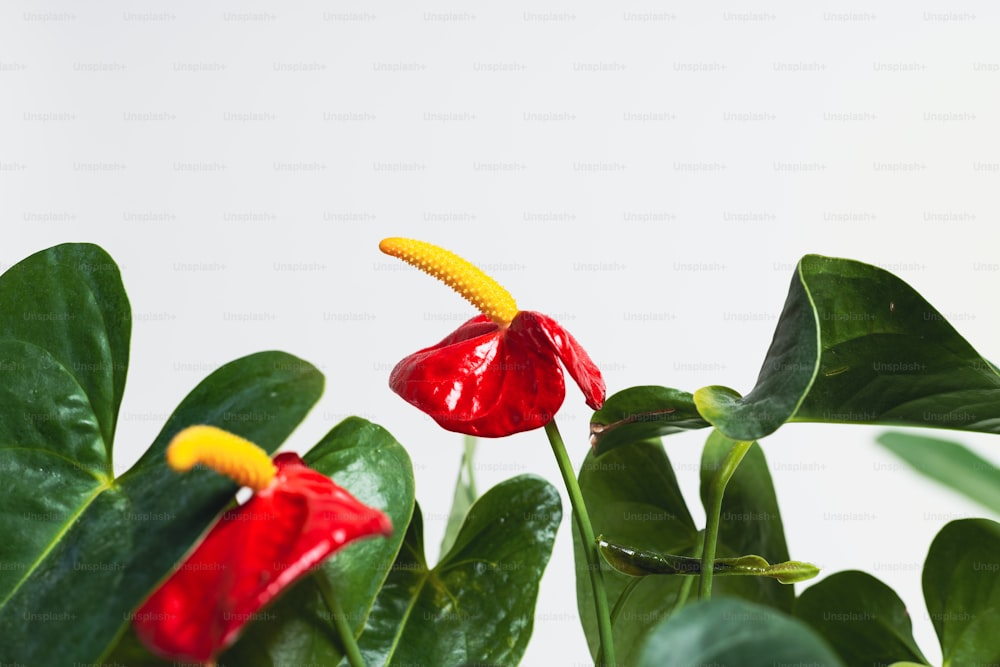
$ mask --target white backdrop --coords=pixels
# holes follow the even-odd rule
[[[637,384],[752,387],[798,257],[810,252],[861,259],[894,270],[930,299],[986,357],[998,358],[998,184],[1000,180],[1000,12],[989,2],[531,3],[439,2],[417,7],[398,2],[67,2],[7,1],[0,10],[0,260],[4,268],[38,249],[67,240],[99,242],[119,261],[135,315],[132,361],[118,436],[116,469],[123,472],[146,446],[179,399],[213,368],[243,354],[276,347],[299,355],[323,369],[329,385],[321,402],[286,446],[303,452],[343,416],[357,414],[384,424],[412,453],[433,560],[444,526],[462,442],[398,399],[386,386],[388,371],[401,356],[438,340],[473,312],[462,299],[376,250],[382,236],[409,235],[442,244],[489,268],[525,307],[560,318],[603,367],[610,392]],[[919,641],[929,658],[940,658],[920,593],[920,567],[932,537],[947,520],[984,511],[918,479],[872,445],[877,428],[789,426],[763,443],[774,472],[793,558],[815,561],[828,573],[849,568],[866,569],[898,589],[910,608]],[[568,519],[542,584],[535,633],[523,664],[589,665],[576,612]],[[559,481],[544,435],[538,431],[481,446],[477,469],[481,488],[526,471]],[[704,432],[667,439],[687,498],[697,499],[697,463]],[[574,386],[558,419],[578,465],[586,454],[588,411]],[[956,438],[997,459],[989,436]]]

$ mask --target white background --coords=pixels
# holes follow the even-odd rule
[[[0,9],[0,256],[4,268],[32,252],[63,241],[99,242],[119,261],[135,315],[131,366],[118,435],[116,468],[123,472],[146,446],[177,402],[210,370],[244,353],[284,349],[315,363],[327,375],[326,395],[286,446],[303,452],[341,418],[355,413],[383,424],[406,445],[414,461],[432,559],[443,529],[462,444],[388,390],[387,372],[401,356],[437,341],[474,312],[459,297],[376,250],[382,236],[411,235],[444,245],[489,268],[525,307],[560,318],[603,367],[610,392],[640,383],[692,389],[718,383],[749,390],[766,349],[796,261],[809,252],[860,259],[893,269],[933,302],[986,357],[996,359],[1000,153],[1000,59],[997,8],[990,2],[826,2],[432,3],[419,8],[399,2],[40,2],[6,2]],[[919,642],[932,661],[940,658],[919,590],[920,567],[932,537],[948,520],[984,512],[920,479],[872,444],[879,429],[796,425],[765,440],[793,558],[818,562],[826,572],[863,568],[897,588],[910,608]],[[575,607],[568,518],[541,586],[535,635],[523,664],[589,664]],[[477,470],[481,489],[523,471],[559,480],[541,431],[482,445]],[[705,432],[668,438],[667,447],[689,500],[697,499],[697,462]],[[572,385],[559,420],[577,466],[586,454],[588,410]],[[958,439],[992,455],[992,438],[961,435]]]

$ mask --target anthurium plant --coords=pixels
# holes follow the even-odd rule
[[[440,560],[428,564],[411,460],[401,442],[379,425],[353,416],[336,425],[306,453],[275,452],[319,399],[325,379],[312,364],[282,351],[265,351],[226,363],[198,384],[172,413],[144,455],[125,474],[114,475],[113,443],[128,368],[131,312],[116,262],[96,245],[65,244],[37,252],[0,275],[0,665],[67,665],[516,665],[531,638],[538,587],[564,519],[560,491],[547,480],[527,474],[508,479],[479,495],[469,471],[475,448],[515,433],[537,431],[548,440],[570,507],[580,621],[595,666],[929,665],[914,639],[906,605],[892,589],[864,571],[838,572],[812,583],[821,554],[790,554],[761,441],[788,422],[862,423],[1000,433],[1000,376],[918,292],[889,272],[860,262],[809,255],[799,262],[756,384],[743,394],[722,384],[688,390],[663,386],[606,388],[598,366],[571,332],[544,313],[519,310],[510,293],[465,259],[421,240],[390,238],[379,248],[451,286],[480,312],[441,340],[402,359],[386,378],[391,389],[446,430],[466,435],[462,467]],[[947,666],[1000,664],[1000,523],[972,517],[945,524],[929,547],[923,574],[924,601]],[[997,470],[952,441],[888,432],[879,442],[919,470],[996,510],[1000,505]],[[706,433],[699,479],[706,524],[696,525],[664,446],[667,435],[701,429]],[[566,398],[564,371],[593,411],[589,432],[562,436],[553,418]],[[565,443],[589,451],[580,469],[572,467]]]

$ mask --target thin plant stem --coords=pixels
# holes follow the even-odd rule
[[[332,616],[346,657],[351,667],[366,667],[352,629],[340,604],[336,594],[326,574],[321,567],[314,572],[314,578],[328,609]]]
[[[555,421],[551,420],[545,427],[545,431],[551,445],[571,503],[574,518],[580,534],[592,585],[601,647],[599,664],[611,667],[616,665],[609,608],[598,549],[590,519],[576,475]]]
[[[475,452],[477,444],[477,437],[466,435],[464,439],[464,444],[463,463],[465,467],[465,471],[468,482],[469,494],[474,501],[478,496],[475,483],[474,468],[473,470]]]
[[[723,497],[728,483],[752,444],[752,441],[734,441],[732,447],[713,477],[708,494],[709,505],[706,509],[706,527],[705,531],[699,592],[699,598],[705,600],[711,598],[712,581]]]
[[[628,599],[634,590],[638,585],[642,581],[643,577],[635,577],[630,579],[622,590],[614,607],[611,612],[611,619],[612,627],[616,623],[618,618],[623,610]]]

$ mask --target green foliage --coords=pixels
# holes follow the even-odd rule
[[[727,665],[745,667],[773,667],[777,665],[821,665],[825,667],[846,667],[849,663],[842,662],[823,640],[802,623],[773,609],[741,600],[722,597],[687,606],[674,616],[664,620],[652,628],[639,654],[638,667],[704,667],[708,665]]]
[[[304,460],[310,467],[330,477],[367,505],[380,508],[392,518],[394,528],[392,537],[363,540],[349,545],[324,562],[323,568],[355,634],[360,634],[376,597],[403,543],[414,509],[414,483],[411,462],[403,447],[382,427],[353,416],[339,424],[305,455]],[[337,664],[343,656],[343,649],[333,628],[331,614],[313,578],[307,578],[290,589],[256,621],[244,629],[241,639],[221,659],[228,664],[267,667],[279,664]]]
[[[602,408],[594,413],[591,420],[591,440],[595,455],[600,456],[620,445],[651,439],[684,431],[712,426],[698,413],[692,394],[675,389],[656,386],[639,386],[625,389],[608,397]]]
[[[796,602],[795,615],[816,630],[837,652],[846,664],[882,667],[898,661],[909,661],[928,664],[913,639],[910,617],[903,603],[892,589],[870,575],[857,571],[846,571],[834,574],[806,590]]]
[[[323,378],[310,364],[284,353],[266,352],[240,359],[220,368],[194,389],[174,412],[146,454],[127,473],[113,477],[112,445],[128,362],[130,310],[114,261],[96,246],[71,243],[34,254],[0,277],[0,465],[5,489],[0,499],[0,533],[18,537],[0,543],[0,635],[29,641],[4,641],[2,661],[34,665],[94,663],[102,657],[126,626],[131,612],[233,498],[234,485],[216,475],[200,472],[179,476],[166,467],[162,452],[175,433],[193,422],[223,427],[274,451],[301,420],[322,393]]]
[[[699,534],[681,494],[673,469],[660,442],[639,441],[618,447],[601,458],[588,454],[579,473],[579,481],[595,533],[603,535],[609,540],[638,549],[682,555],[693,555]],[[632,587],[633,577],[614,571],[606,562],[601,562],[609,604],[617,611],[613,631],[617,659],[623,664],[634,664],[634,652],[642,635],[673,609],[682,585],[679,577],[646,577]],[[585,556],[582,550],[579,533],[574,527],[574,550],[576,570],[578,608],[592,654],[596,654],[599,643],[597,622]]]
[[[754,442],[788,422],[892,424],[1000,433],[1000,375],[913,288],[884,270],[850,260],[808,256],[800,261],[755,386],[744,396],[720,384],[689,392],[658,386],[631,387],[613,394],[591,420],[592,449],[579,473],[580,486],[605,560],[600,563],[612,611],[613,634],[620,663],[637,665],[792,664],[913,666],[924,664],[903,602],[885,585],[864,572],[838,572],[794,597],[794,589],[775,580],[798,581],[816,573],[812,565],[790,561],[779,506],[762,448]],[[96,664],[103,660],[148,667],[168,664],[149,655],[128,629],[130,615],[234,497],[234,484],[207,470],[178,475],[164,465],[164,448],[177,431],[192,424],[214,424],[274,451],[297,426],[322,393],[323,377],[312,365],[283,352],[262,352],[226,364],[200,383],[172,414],[150,448],[129,471],[116,478],[111,454],[128,365],[131,312],[115,262],[96,245],[66,244],[34,254],[0,276],[0,531],[17,539],[0,540],[0,637],[31,639],[0,642],[0,662],[7,664]],[[524,475],[501,483],[477,500],[471,465],[473,446],[467,443],[438,565],[427,564],[411,463],[402,445],[376,424],[352,417],[333,428],[305,457],[307,463],[393,519],[394,535],[351,544],[321,566],[368,664],[517,664],[531,636],[538,588],[562,515],[559,493],[544,480]],[[932,543],[922,576],[926,602],[947,665],[1000,663],[1000,523],[971,518],[946,525]],[[306,577],[249,625],[221,661],[254,667],[282,664],[339,664],[346,651],[315,581]],[[996,467],[955,442],[891,432],[878,442],[922,473],[1000,513],[1000,474]],[[713,425],[700,465],[701,500],[710,518],[718,517],[717,551],[693,521],[660,437]],[[590,649],[597,656],[599,638],[588,566],[574,525],[578,609]],[[703,550],[715,574],[744,574],[716,578],[712,599],[688,602]],[[717,481],[739,461],[725,488]],[[741,457],[729,455],[737,440]]]
[[[916,471],[977,502],[995,513],[1000,515],[1000,469],[994,464],[981,457],[959,443],[901,432],[889,432],[879,436],[876,441],[912,467]]]
[[[423,544],[423,525],[419,509],[415,510],[402,548],[374,605],[359,643],[368,666],[398,664],[460,665],[465,664],[501,665],[518,664],[532,631],[538,584],[549,558],[562,513],[558,491],[543,479],[523,474],[494,486],[472,505],[452,547],[432,569],[426,561]]]
[[[733,439],[749,440],[766,436],[787,421],[900,424],[1000,433],[1000,374],[973,349],[940,314],[906,283],[885,270],[859,262],[809,255],[800,262],[755,388],[743,398],[725,387],[706,387],[695,393],[695,402],[702,416]]]
[[[1000,597],[1000,524],[986,519],[965,519],[951,522],[942,529],[932,543],[923,569],[923,588],[928,612],[940,642],[945,665],[987,665],[1000,663]]]
[[[772,563],[780,563],[790,560],[778,503],[763,451],[755,442],[749,449],[727,486],[722,502],[719,527],[717,557],[733,557],[749,554],[759,555]],[[785,611],[791,611],[794,594],[792,589],[774,580],[756,577],[718,581],[719,592],[726,592]],[[727,455],[733,441],[714,430],[704,446],[701,465],[701,500],[707,512],[709,507],[709,491],[713,476]]]
[[[640,437],[660,436],[711,424],[733,440],[755,440],[770,434],[787,421],[905,425],[1000,433],[1000,378],[995,367],[978,354],[932,306],[901,279],[882,269],[855,261],[810,255],[800,261],[755,386],[746,396],[720,384],[701,388],[693,394],[660,387],[637,387],[618,392],[592,420],[592,440],[595,451],[601,454],[631,438],[625,431],[633,431]]]
[[[620,445],[601,457],[589,454],[580,471],[579,481],[595,531],[609,542],[648,552],[693,557],[698,551],[700,537],[682,495],[665,450],[658,441],[640,441]],[[777,503],[762,451],[754,444],[729,482],[720,517],[718,553],[725,558],[756,553],[775,563],[789,560]],[[672,612],[682,594],[682,577],[650,576],[635,584],[633,577],[602,563],[610,604],[617,609],[613,630],[619,659],[626,664],[634,664],[641,639],[649,629]],[[726,577],[716,582],[716,592],[738,596],[789,612],[795,596],[791,588],[766,577]],[[592,653],[598,646],[597,624],[578,533],[574,533],[578,607]],[[703,481],[710,477],[726,452],[724,436],[711,437],[702,462]]]

